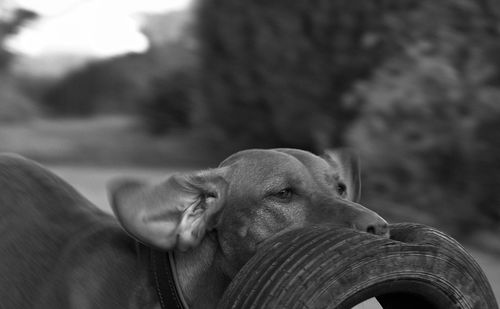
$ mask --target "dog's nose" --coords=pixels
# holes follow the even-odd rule
[[[356,221],[354,225],[359,230],[369,233],[381,236],[389,236],[389,226],[387,222],[381,217],[374,213],[368,213],[360,216]]]
[[[389,232],[389,228],[387,223],[386,222],[384,223],[379,223],[370,225],[366,228],[366,232],[377,235],[384,236],[388,236]]]

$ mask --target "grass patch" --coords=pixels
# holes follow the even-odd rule
[[[120,166],[214,166],[221,160],[223,155],[220,150],[213,146],[204,132],[191,131],[174,133],[164,137],[153,137],[147,134],[139,121],[131,117],[117,116],[101,116],[96,118],[86,119],[39,119],[22,123],[8,123],[0,124],[0,152],[15,152],[44,163],[57,164],[101,165]]]

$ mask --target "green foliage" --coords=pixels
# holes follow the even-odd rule
[[[470,179],[473,183],[474,202],[477,209],[486,222],[488,227],[497,228],[500,221],[500,193],[498,189],[500,185],[500,113],[498,106],[496,111],[484,116],[477,125],[475,132],[476,143],[475,156],[471,158],[471,163],[473,167],[470,175]],[[500,97],[498,93],[493,104],[498,104]]]
[[[0,76],[0,123],[24,121],[32,119],[40,113],[35,103],[23,94],[12,78],[4,77]]]
[[[427,223],[444,225],[457,234],[465,234],[479,227],[494,226],[500,221],[500,194],[495,186],[500,183],[498,135],[500,128],[500,107],[499,68],[489,56],[500,52],[497,34],[487,31],[488,25],[479,20],[482,16],[472,2],[444,2],[428,5],[413,13],[415,19],[426,17],[430,20],[418,28],[412,28],[406,22],[413,24],[411,19],[402,20],[400,26],[417,30],[405,33],[414,39],[407,41],[404,53],[381,66],[371,80],[359,84],[348,102],[361,108],[361,114],[350,130],[350,144],[362,151],[367,167],[367,199],[374,205],[398,205],[399,209],[381,209],[394,214],[414,210],[433,219]],[[438,23],[432,14],[437,12],[440,18]]]
[[[44,104],[53,115],[89,116],[101,113],[134,113],[141,109],[139,105],[155,91],[160,89],[152,84],[154,80],[186,68],[192,67],[195,62],[193,53],[181,44],[171,43],[160,47],[155,47],[144,54],[131,54],[114,58],[93,62],[68,74],[46,92],[44,99]]]
[[[149,131],[154,134],[160,134],[169,133],[174,130],[185,129],[190,127],[191,123],[191,117],[196,99],[196,82],[192,72],[179,71],[154,80],[150,97],[141,105],[141,109],[145,124]]]
[[[7,68],[12,56],[10,52],[4,48],[3,43],[5,39],[14,34],[24,25],[28,22],[33,20],[37,18],[37,14],[31,11],[23,9],[8,10],[0,7],[0,71],[4,70]]]
[[[141,74],[141,70],[134,71],[138,65],[139,55],[128,55],[123,57],[114,59],[90,63],[82,68],[70,73],[59,82],[54,84],[45,94],[44,99],[44,104],[52,114],[58,115],[81,116],[88,116],[93,115],[99,112],[108,112],[112,111],[129,112],[133,109],[142,85],[136,78],[136,74]]]
[[[28,22],[38,17],[34,12],[28,10],[20,9],[9,10],[0,8],[0,122],[7,122],[22,121],[30,119],[38,114],[38,109],[32,101],[27,96],[23,94],[19,86],[14,79],[9,76],[9,65],[13,56],[4,46],[5,40],[10,36],[17,33],[20,28]]]
[[[403,4],[388,6],[375,1],[318,0],[298,1],[258,1],[207,0],[202,2],[199,11],[199,36],[201,41],[203,97],[208,106],[211,121],[233,140],[241,140],[244,144],[253,146],[284,145],[313,149],[342,142],[342,133],[356,115],[356,110],[342,104],[342,97],[357,80],[367,78],[377,65],[399,47],[390,40],[381,39],[388,30],[385,15],[393,11],[401,11],[411,6],[413,1],[407,1]]]

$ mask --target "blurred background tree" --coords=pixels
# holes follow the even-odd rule
[[[500,129],[500,110],[499,67],[494,56],[500,53],[498,19],[486,18],[491,12],[473,1],[422,1],[418,8],[404,14],[402,18],[393,20],[395,33],[403,45],[402,53],[381,65],[371,79],[358,84],[357,89],[350,94],[349,103],[360,107],[360,116],[350,128],[350,143],[362,151],[368,165],[368,194],[366,198],[390,213],[411,217],[417,214],[427,223],[444,225],[454,232],[466,234],[480,226],[493,226],[499,223],[500,213],[497,190],[493,186],[493,179],[500,179],[498,165],[491,156],[499,157],[497,142],[493,142],[492,135]],[[483,173],[486,165],[496,176],[486,178]]]
[[[202,58],[202,78],[203,95],[212,122],[232,140],[241,140],[245,145],[264,146],[278,144],[314,150],[318,150],[330,145],[344,145],[343,133],[358,114],[357,107],[344,104],[343,97],[356,81],[368,78],[376,67],[385,59],[394,55],[403,47],[400,41],[395,40],[391,20],[404,12],[411,11],[419,1],[322,1],[264,1],[252,0],[236,2],[226,0],[209,0],[200,3],[199,13],[200,51]]]
[[[193,119],[192,119],[197,98],[196,80],[193,72],[185,71],[179,71],[154,80],[151,96],[145,100],[141,109],[145,124],[147,128],[152,134],[159,135],[178,130],[185,130],[191,127]]]
[[[8,9],[3,9],[0,5],[0,121],[15,121],[21,119],[31,118],[35,114],[37,109],[34,103],[26,96],[20,90],[14,79],[9,74],[10,64],[14,56],[9,50],[4,47],[4,43],[10,36],[15,35],[20,28],[27,23],[37,18],[37,14],[29,10],[19,9],[12,10]]]
[[[3,7],[0,1],[0,71],[4,71],[7,69],[8,65],[12,58],[12,54],[5,48],[3,43],[8,37],[13,35],[17,33],[20,28],[28,22],[31,21],[37,17],[37,14],[31,11],[23,9],[8,9]]]
[[[181,72],[193,70],[196,60],[193,52],[189,46],[190,40],[188,34],[178,39],[171,39],[172,25],[188,18],[185,12],[161,14],[147,16],[142,27],[143,32],[149,40],[151,46],[145,53],[133,53],[92,61],[70,72],[60,80],[47,89],[42,99],[45,106],[51,114],[62,116],[74,116],[87,117],[102,114],[118,113],[125,114],[142,113],[147,127],[158,127],[158,119],[161,115],[163,106],[158,102],[157,96],[165,97],[165,93],[157,80],[167,81],[166,88],[172,88],[167,84],[177,82],[175,78],[170,78],[170,75],[175,75]],[[159,114],[150,114],[151,104],[159,108]],[[172,104],[179,104],[176,98],[171,98]],[[159,128],[153,132],[164,130]]]
[[[364,202],[392,221],[416,221],[442,227],[457,236],[482,230],[499,231],[500,214],[500,92],[500,3],[495,0],[386,0],[372,1],[332,0],[262,1],[201,0],[193,10],[142,15],[142,31],[149,43],[148,50],[89,60],[53,78],[3,75],[0,88],[0,107],[0,122],[6,105],[11,110],[10,115],[41,115],[55,121],[68,117],[84,119],[96,126],[88,134],[72,135],[84,126],[67,130],[67,124],[46,131],[61,138],[50,142],[59,145],[57,159],[69,148],[67,158],[91,159],[151,164],[215,163],[232,151],[253,147],[295,147],[321,152],[324,148],[346,146],[358,149],[362,158],[364,173]],[[19,13],[18,18],[2,19],[0,41],[11,35],[28,13]],[[7,72],[12,60],[5,48],[0,48],[0,72]],[[119,114],[121,119],[95,121],[91,119]],[[56,62],[65,62],[61,56]]]

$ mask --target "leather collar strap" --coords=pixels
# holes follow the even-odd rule
[[[160,303],[162,309],[184,309],[181,295],[179,295],[178,288],[175,279],[173,269],[174,258],[172,253],[170,252],[159,251],[151,248],[150,261],[150,265]]]
[[[177,283],[175,270],[175,261],[172,252],[166,252],[147,247],[137,242],[139,253],[141,256],[141,250],[149,259],[149,267],[159,301],[162,309],[186,309],[188,308],[180,292],[180,288]]]

